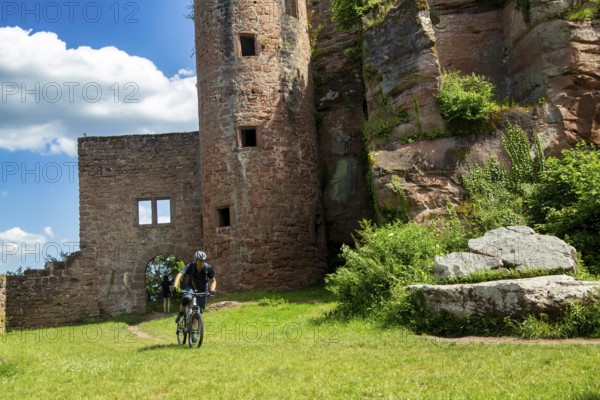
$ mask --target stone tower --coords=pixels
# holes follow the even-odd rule
[[[224,290],[241,290],[252,287],[298,287],[319,281],[326,270],[324,223],[322,213],[313,89],[310,71],[310,45],[307,27],[306,4],[295,0],[195,0],[196,48],[199,104],[203,242],[210,261],[219,272],[219,287]]]

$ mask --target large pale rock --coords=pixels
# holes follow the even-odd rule
[[[443,256],[435,256],[434,276],[442,279],[446,278],[466,276],[477,271],[486,271],[503,267],[503,263],[499,258],[466,252],[456,252]]]
[[[524,226],[509,226],[486,232],[483,237],[469,240],[468,245],[470,251],[481,254],[499,258],[506,264],[516,266],[518,270],[535,269],[562,269],[575,272],[577,263],[576,249],[557,237],[537,234],[531,228]]]
[[[557,317],[568,302],[579,301],[590,301],[600,288],[600,282],[577,281],[572,277],[564,275],[557,275],[522,279],[494,281],[471,284],[435,285],[411,285],[406,288],[413,293],[418,292],[425,308],[435,312],[447,312],[460,317],[473,314],[481,314],[502,317],[546,314],[551,317]]]

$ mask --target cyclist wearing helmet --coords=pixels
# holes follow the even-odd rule
[[[183,270],[177,274],[174,283],[175,290],[179,289],[182,278],[186,278],[184,281],[184,286],[179,290],[189,290],[204,291],[208,290],[211,294],[215,293],[217,283],[214,270],[206,261],[207,257],[206,253],[202,251],[196,251],[193,256],[193,261],[185,266]],[[192,299],[191,295],[183,295],[178,315],[176,321],[177,323],[182,318],[186,305],[190,303]],[[206,296],[198,296],[198,304],[202,310],[205,308],[206,300]]]

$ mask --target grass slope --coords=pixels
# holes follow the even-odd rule
[[[173,399],[196,398],[227,399],[357,399],[372,398],[407,399],[600,399],[600,344],[581,345],[569,344],[541,345],[506,343],[458,343],[435,341],[414,335],[402,329],[383,330],[364,321],[330,322],[323,315],[334,306],[319,290],[292,293],[243,295],[243,300],[259,300],[243,305],[205,313],[207,331],[205,343],[200,349],[191,350],[176,346],[174,315],[139,324],[139,330],[150,336],[142,338],[129,332],[129,325],[139,322],[134,318],[80,326],[11,333],[0,337],[0,399],[54,398],[69,399]],[[317,303],[304,302],[310,298],[322,300]]]

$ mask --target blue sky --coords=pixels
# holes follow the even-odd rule
[[[0,274],[21,267],[42,268],[45,256],[55,256],[59,250],[67,252],[78,249],[79,237],[77,163],[76,153],[77,138],[85,134],[89,136],[192,131],[198,129],[195,62],[193,57],[194,35],[193,22],[183,17],[191,0],[85,1],[1,1],[0,10]]]

